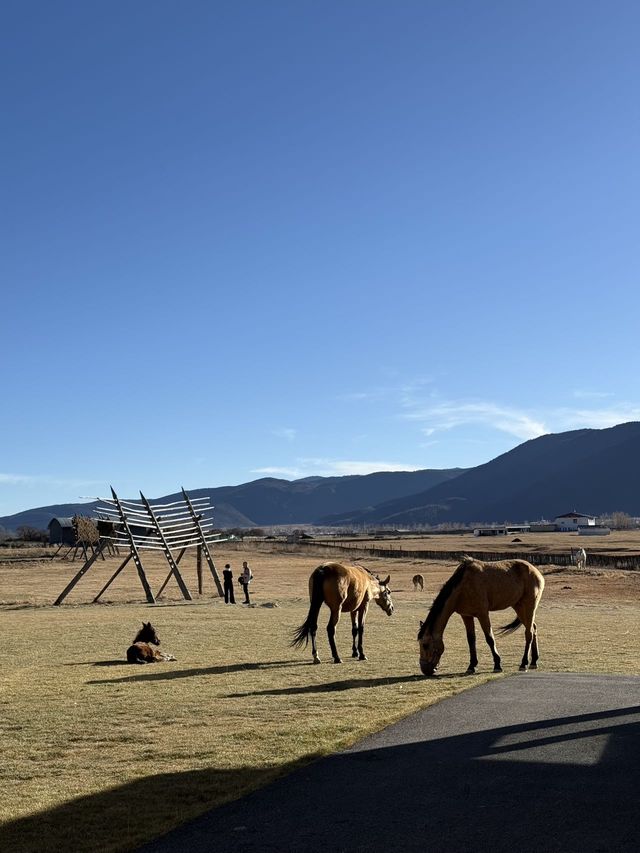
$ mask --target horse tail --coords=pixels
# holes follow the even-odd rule
[[[310,601],[310,606],[307,618],[303,624],[294,631],[290,645],[293,647],[299,647],[303,644],[308,645],[309,635],[317,630],[317,623],[318,615],[324,599],[323,582],[324,584],[324,569],[321,566],[312,573],[312,583]]]
[[[498,633],[503,634],[508,634],[513,632],[519,628],[522,624],[519,618],[518,617],[512,622],[507,625],[503,626],[499,629]]]

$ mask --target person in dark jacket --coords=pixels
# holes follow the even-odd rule
[[[235,604],[235,600],[233,586],[233,575],[230,564],[226,564],[223,571],[224,587],[224,591],[225,603]]]

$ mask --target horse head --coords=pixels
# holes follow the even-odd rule
[[[426,676],[433,676],[438,667],[439,662],[445,648],[442,637],[434,636],[423,621],[421,621],[418,636],[420,658],[419,662],[422,673]]]
[[[387,615],[391,616],[394,611],[394,607],[388,586],[390,579],[390,575],[385,579],[381,581],[377,575],[376,580],[378,584],[378,592],[375,598],[376,603],[385,611]]]
[[[139,642],[144,642],[156,645],[160,645],[160,640],[155,629],[150,622],[146,623],[143,622],[142,628],[136,636],[134,643]]]

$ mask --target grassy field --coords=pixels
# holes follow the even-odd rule
[[[375,605],[369,615],[365,644],[369,662],[350,659],[350,619],[342,619],[337,641],[346,663],[331,665],[323,628],[319,640],[323,666],[311,666],[309,650],[295,653],[288,647],[289,632],[307,616],[307,577],[321,559],[307,553],[261,553],[230,546],[215,556],[218,566],[230,560],[236,571],[247,558],[255,575],[252,607],[228,606],[210,594],[189,605],[181,602],[173,582],[162,604],[143,605],[137,575],[129,565],[100,605],[87,604],[118,565],[117,559],[95,565],[60,609],[50,605],[80,565],[66,562],[0,563],[0,595],[3,629],[0,789],[0,848],[21,853],[46,850],[111,851],[128,849],[209,808],[236,797],[311,759],[335,750],[418,709],[493,677],[488,650],[480,646],[480,674],[464,678],[468,652],[460,619],[448,627],[440,678],[425,680],[418,674],[416,634],[419,620],[454,565],[401,560],[367,559],[371,569],[390,574],[397,612],[390,619]],[[550,570],[538,620],[543,670],[639,674],[640,572]],[[123,664],[125,651],[142,620],[154,622],[165,649],[176,655],[178,662],[139,667]],[[498,640],[506,675],[516,671],[522,651],[523,633]],[[167,574],[160,558],[144,558],[154,590]],[[414,593],[409,578],[418,570],[427,578],[424,594]],[[192,590],[195,586],[195,567],[184,565],[185,576]],[[507,613],[495,615],[496,626],[511,619]]]

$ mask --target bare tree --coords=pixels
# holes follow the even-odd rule
[[[621,511],[616,511],[611,513],[610,518],[610,524],[613,529],[622,530],[627,530],[635,527],[634,522],[631,516],[625,512]]]

